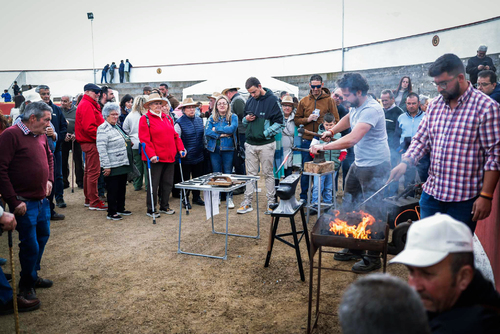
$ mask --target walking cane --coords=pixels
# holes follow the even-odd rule
[[[13,257],[13,250],[12,231],[8,231],[8,239],[9,251],[11,267],[12,282],[13,296],[13,302],[15,321],[15,326],[16,334],[20,334],[18,310],[16,286],[15,269]]]
[[[71,192],[74,193],[74,171],[75,173],[74,164],[74,140],[72,140],[72,147],[71,152],[72,150],[72,167],[71,174],[72,190]]]
[[[153,189],[150,164],[150,160],[145,150],[146,144],[144,143],[139,144],[142,146],[144,155],[145,155],[147,159],[148,173],[149,181],[149,185],[151,200],[151,204],[153,219],[153,224],[156,224],[155,210],[155,206],[153,194]]]
[[[184,200],[186,211],[186,215],[189,215],[188,200],[186,195],[186,191],[183,187],[184,199]],[[184,184],[184,182],[182,167],[181,158],[179,158],[179,165],[181,176],[181,180]]]

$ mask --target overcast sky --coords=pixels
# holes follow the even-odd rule
[[[225,0],[194,0],[190,1],[154,0],[145,1],[125,0],[98,0],[76,1],[72,0],[16,1],[2,1],[0,16],[0,25],[2,49],[0,56],[0,70],[57,69],[92,68],[92,52],[91,25],[86,13],[93,12],[95,17],[93,24],[96,68],[101,68],[107,63],[129,58],[134,66],[155,65],[252,58],[325,50],[341,47],[342,23],[342,0],[307,1],[290,0],[286,1],[268,0],[233,1]],[[357,45],[436,30],[483,20],[500,15],[500,7],[497,0],[426,0],[412,1],[390,0],[345,0],[345,46]]]

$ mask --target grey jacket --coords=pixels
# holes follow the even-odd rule
[[[113,168],[123,166],[129,164],[125,139],[115,127],[106,121],[98,127],[97,132],[96,146],[99,154],[101,168]]]

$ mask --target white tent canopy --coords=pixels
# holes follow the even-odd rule
[[[202,95],[206,94],[210,96],[213,92],[217,92],[221,93],[223,89],[230,88],[239,87],[241,93],[247,93],[245,87],[245,83],[249,76],[238,76],[224,77],[220,76],[218,77],[211,78],[205,81],[183,89],[183,99],[189,96],[196,95]],[[271,89],[274,93],[278,93],[282,91],[286,91],[297,97],[299,91],[298,87],[271,77],[267,77],[257,76],[263,87]]]

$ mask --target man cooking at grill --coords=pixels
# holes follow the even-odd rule
[[[421,218],[429,217],[438,212],[445,213],[466,224],[474,234],[477,221],[488,217],[491,211],[493,195],[500,175],[500,113],[498,104],[474,88],[470,82],[466,80],[464,66],[460,58],[453,54],[445,54],[437,59],[429,69],[429,76],[433,77],[438,91],[441,95],[430,103],[426,116],[421,122],[408,150],[402,157],[402,163],[392,170],[389,180],[397,180],[406,172],[407,166],[413,166],[421,157],[430,152],[429,177],[423,187],[423,192],[420,201],[420,210]]]
[[[347,175],[342,208],[345,212],[356,210],[356,206],[366,200],[384,185],[389,176],[390,166],[390,153],[388,145],[384,111],[379,103],[367,95],[369,86],[365,78],[357,73],[347,73],[336,84],[341,88],[345,101],[349,102],[353,108],[339,122],[332,130],[324,132],[321,139],[325,139],[345,130],[351,127],[351,133],[335,141],[325,144],[311,146],[310,152],[314,154],[319,150],[335,150],[346,149],[354,146],[355,161],[351,166]],[[352,272],[363,273],[381,268],[379,252],[371,252],[367,253],[374,256],[366,257],[353,265]],[[381,207],[383,192],[381,192],[366,203],[366,211],[372,215],[378,220],[385,221],[384,213]],[[341,261],[347,261],[360,258],[361,253],[349,254],[356,252],[345,249],[335,255],[334,259]],[[373,238],[383,238],[380,233]]]

